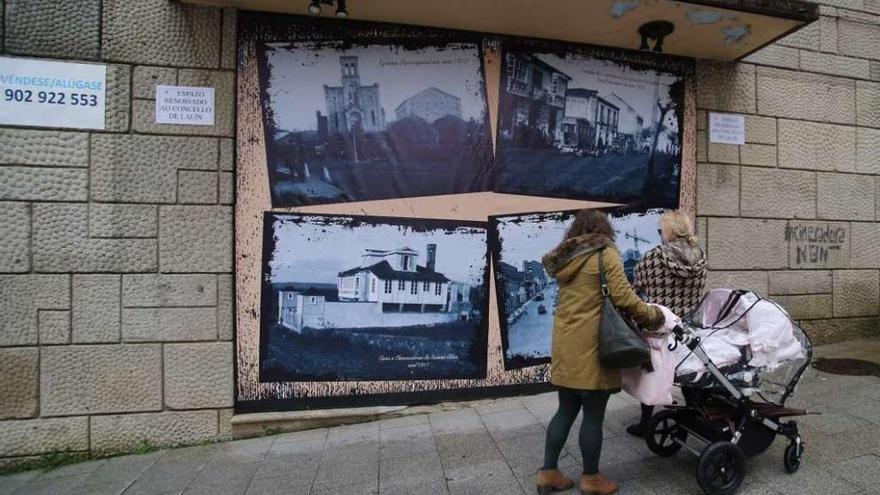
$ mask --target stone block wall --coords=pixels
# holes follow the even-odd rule
[[[193,442],[229,434],[233,399],[233,207],[236,11],[186,5],[169,0],[2,0],[1,54],[100,63],[108,66],[107,128],[104,132],[0,127],[0,377],[0,463],[60,450],[103,452],[128,449],[145,440],[157,446]],[[877,208],[880,153],[880,5],[876,0],[826,0],[821,20],[736,64],[698,62],[697,226],[710,261],[710,285],[751,288],[784,304],[819,343],[876,334],[880,317],[880,212]],[[206,85],[216,88],[215,126],[207,127],[155,125],[153,117],[156,84]],[[743,146],[708,144],[707,115],[711,110],[746,114],[747,143]],[[809,238],[822,231],[822,242]]]
[[[698,148],[697,203],[698,226],[709,255],[710,287],[731,286],[752,289],[781,303],[800,321],[816,343],[880,335],[880,215],[877,202],[880,171],[880,3],[873,0],[820,0],[820,20],[735,64],[698,62]],[[707,116],[712,111],[746,114],[746,144],[742,146],[708,143]]]
[[[183,5],[169,0],[0,0],[3,22],[2,55],[108,64],[106,131],[0,128],[0,377],[0,465],[54,451],[115,451],[129,449],[145,440],[157,446],[193,442],[228,434],[233,401],[232,284],[235,15],[234,11]],[[156,84],[210,86],[216,88],[215,126],[160,126],[153,123]]]

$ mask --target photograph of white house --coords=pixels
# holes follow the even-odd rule
[[[266,218],[268,250],[263,290],[264,369],[272,378],[291,380],[324,377],[331,380],[474,377],[485,373],[487,246],[485,225],[454,221],[427,220],[405,223],[331,215],[291,215],[268,213]],[[329,363],[340,364],[330,372]]]

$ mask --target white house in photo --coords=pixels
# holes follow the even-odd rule
[[[435,270],[437,250],[436,244],[427,244],[425,265],[419,265],[419,252],[407,247],[391,250],[364,249],[359,266],[338,273],[336,288],[295,287],[278,290],[279,324],[300,333],[305,328],[363,328],[386,327],[428,326],[468,319],[470,285],[454,282]]]
[[[337,282],[340,301],[349,302],[370,302],[381,306],[382,312],[438,312],[447,310],[447,292],[449,279],[442,274],[435,271],[436,245],[429,244],[426,250],[427,258],[425,266],[418,265],[418,253],[408,247],[387,251],[368,249],[364,252],[360,266],[339,273]]]

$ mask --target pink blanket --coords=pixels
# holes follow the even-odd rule
[[[654,371],[649,372],[641,368],[621,369],[622,389],[645,405],[668,405],[673,403],[672,395],[673,383],[677,362],[667,347],[668,335],[676,325],[681,323],[680,319],[664,306],[655,305],[663,312],[666,319],[664,326],[658,331],[653,333],[646,338],[651,350],[651,363]]]

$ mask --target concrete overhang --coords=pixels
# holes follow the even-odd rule
[[[817,19],[818,7],[812,3],[796,0],[447,0],[347,0],[348,19],[433,27],[581,43],[638,50],[643,43],[638,28],[651,21],[666,21],[674,24],[674,31],[663,41],[663,54],[726,61],[738,60]],[[244,10],[308,15],[309,0],[181,0],[186,3],[233,7]],[[335,7],[324,5],[320,17],[334,17]]]

